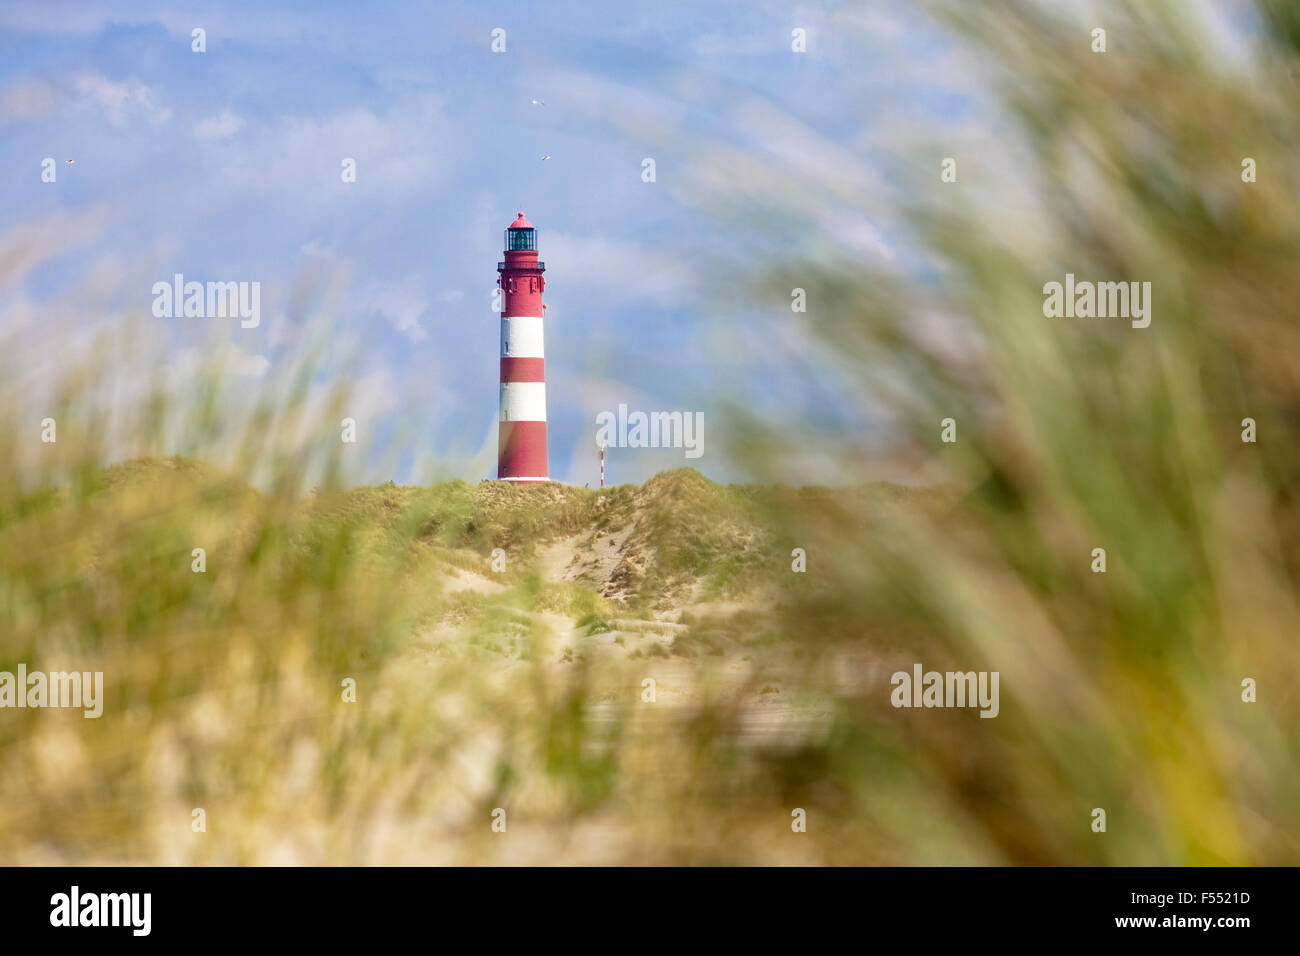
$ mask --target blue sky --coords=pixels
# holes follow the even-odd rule
[[[755,249],[778,258],[829,251],[861,261],[907,263],[905,240],[889,213],[888,155],[928,122],[972,143],[987,137],[959,52],[901,4],[571,3],[68,3],[5,1],[0,13],[0,242],[0,335],[26,395],[39,395],[65,365],[113,340],[122,388],[159,374],[182,390],[202,359],[224,355],[234,402],[277,387],[309,344],[323,347],[315,384],[322,389],[346,377],[366,451],[353,465],[359,480],[479,479],[494,473],[499,333],[491,299],[503,229],[522,208],[537,227],[548,272],[547,358],[551,477],[596,484],[595,414],[617,408],[704,411],[706,455],[687,463],[680,451],[610,450],[610,480],[641,482],[661,469],[689,463],[719,481],[747,477],[724,439],[727,404],[790,418],[822,433],[872,431],[872,414],[819,377],[786,296],[768,296],[745,270]],[[193,280],[261,281],[262,322],[255,330],[227,320],[153,319],[150,286],[179,272]],[[791,461],[790,480],[816,478],[816,462]],[[41,158],[57,158],[57,183],[40,182]],[[342,158],[357,160],[357,183],[340,181]],[[808,53],[791,52],[792,29],[807,30]],[[506,29],[506,53],[492,53],[492,29]],[[191,52],[193,28],[206,30],[206,53]],[[657,182],[642,182],[642,158],[655,159]]]

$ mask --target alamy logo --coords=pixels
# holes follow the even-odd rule
[[[1151,321],[1151,282],[1100,282],[1082,281],[1076,283],[1074,274],[1067,273],[1064,284],[1055,281],[1046,283],[1043,288],[1044,300],[1043,315],[1050,318],[1068,317],[1093,318],[1119,317],[1131,319],[1131,326],[1135,328],[1147,328]]]
[[[980,718],[995,718],[999,712],[999,672],[923,672],[922,664],[916,663],[911,674],[903,671],[895,672],[890,679],[894,689],[891,694],[891,703],[894,708],[915,707],[936,708],[981,707]]]
[[[83,708],[85,718],[99,718],[103,711],[103,672],[28,672],[25,664],[19,663],[16,674],[0,670],[0,708],[46,708]]]
[[[50,925],[57,927],[131,927],[135,936],[148,936],[151,931],[151,893],[81,893],[78,886],[73,885],[68,893],[56,893],[51,898]]]
[[[703,453],[703,413],[657,411],[648,413],[640,411],[628,412],[627,404],[619,404],[617,412],[601,411],[595,418],[598,429],[596,437],[597,445],[630,448],[683,448],[687,459],[700,458]]]
[[[240,318],[242,328],[256,328],[260,323],[260,281],[236,281],[202,283],[195,281],[186,282],[182,273],[176,273],[171,283],[160,281],[153,284],[151,291],[154,297],[152,308],[153,316],[160,318]]]

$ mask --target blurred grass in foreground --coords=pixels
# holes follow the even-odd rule
[[[961,509],[935,523],[913,510],[894,513],[862,536],[829,521],[815,553],[838,607],[828,628],[825,598],[792,608],[786,623],[799,642],[871,640],[876,630],[909,638],[893,657],[898,667],[1000,671],[1003,713],[994,721],[970,713],[891,711],[878,685],[845,698],[828,746],[806,752],[803,771],[843,790],[843,810],[873,819],[905,860],[1070,863],[1295,863],[1300,857],[1300,714],[1297,585],[1300,572],[1300,333],[1296,264],[1300,249],[1300,65],[1294,4],[1260,4],[1251,57],[1230,61],[1227,34],[1201,30],[1182,3],[1106,4],[1110,53],[1091,53],[1088,25],[1063,22],[1043,4],[930,4],[992,79],[1014,122],[1003,133],[1012,165],[964,154],[958,183],[938,182],[943,145],[911,154],[907,221],[937,280],[922,285],[886,271],[795,262],[770,282],[773,297],[801,285],[821,307],[809,328],[847,370],[898,424],[893,451],[932,449],[971,496]],[[1148,329],[1133,329],[1125,319],[1044,318],[1042,288],[1070,272],[1082,280],[1151,281],[1154,319]],[[750,441],[774,452],[792,440],[754,423]],[[940,421],[956,419],[958,442],[940,445]],[[1108,573],[1091,574],[1091,549],[1107,550]],[[1107,833],[1090,832],[1092,808],[1107,810]],[[1242,183],[1242,158],[1257,160],[1259,182]],[[1259,702],[1242,702],[1242,679],[1258,681]],[[1241,442],[1244,418],[1258,422],[1258,444]],[[844,474],[869,451],[844,454]],[[1014,194],[1023,204],[1001,209],[998,196]]]

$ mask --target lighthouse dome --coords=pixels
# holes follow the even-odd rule
[[[508,228],[505,232],[505,247],[506,252],[517,251],[530,251],[535,252],[537,248],[537,237],[535,228],[528,221],[520,210],[517,218]]]

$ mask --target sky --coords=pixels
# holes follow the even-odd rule
[[[930,124],[970,149],[995,137],[960,50],[904,3],[649,3],[68,3],[6,1],[0,8],[0,210],[0,330],[11,388],[41,397],[74,362],[111,355],[115,391],[127,395],[160,375],[175,389],[193,388],[203,363],[219,356],[234,403],[286,387],[304,353],[316,356],[311,386],[318,394],[345,383],[361,440],[355,471],[360,480],[411,483],[495,475],[499,328],[492,300],[504,229],[521,209],[536,227],[547,272],[546,354],[551,478],[597,484],[596,415],[618,408],[704,413],[704,456],[688,460],[681,449],[610,449],[609,481],[640,483],[664,468],[688,465],[721,482],[748,478],[744,457],[726,442],[727,407],[784,418],[828,434],[869,435],[879,424],[811,363],[789,293],[766,290],[758,263],[820,254],[910,267],[906,236],[890,212],[891,156]],[[255,329],[226,318],[154,318],[152,286],[181,272],[189,281],[260,281],[262,321]],[[791,455],[790,480],[816,480],[816,463]],[[41,181],[44,158],[55,159],[56,182]],[[356,160],[356,182],[341,178],[343,159]],[[806,31],[806,53],[792,50],[794,29]],[[204,29],[206,52],[192,50],[194,29]],[[492,50],[495,29],[505,30],[505,53]],[[655,182],[643,181],[644,159],[655,160]]]

